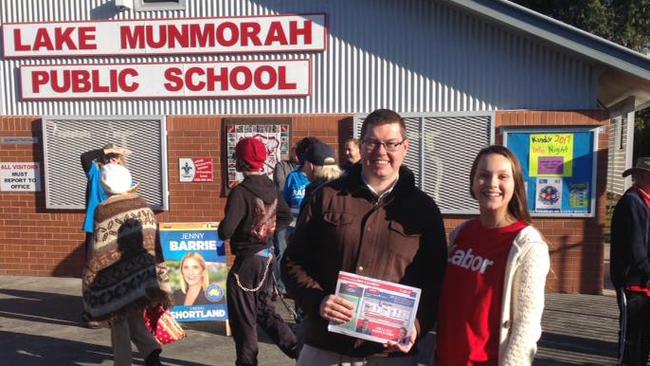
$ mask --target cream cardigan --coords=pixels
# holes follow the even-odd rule
[[[532,226],[526,226],[516,237],[509,253],[506,265],[499,338],[499,366],[523,366],[532,365],[537,348],[536,344],[542,334],[541,321],[544,305],[544,300],[546,277],[550,267],[550,262],[548,246],[544,241],[540,233]],[[460,224],[450,235],[450,242],[453,244],[458,233],[464,225]]]

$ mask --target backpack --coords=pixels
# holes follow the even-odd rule
[[[276,228],[276,220],[277,198],[268,204],[258,197],[254,197],[254,206],[252,215],[253,217],[253,222],[249,234],[252,240],[255,241],[265,243],[274,236]]]

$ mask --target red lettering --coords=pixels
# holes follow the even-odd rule
[[[270,45],[273,43],[277,42],[281,45],[287,45],[287,40],[284,31],[280,22],[275,21],[271,23],[264,45]]]
[[[222,91],[228,90],[229,86],[228,75],[228,70],[225,66],[220,69],[220,74],[216,74],[214,68],[210,68],[207,77],[208,91],[215,91],[215,83],[220,83]]]
[[[54,48],[51,40],[47,31],[47,29],[43,28],[39,28],[36,33],[35,40],[33,46],[33,50],[37,50],[41,48],[44,48],[48,50],[53,50]]]
[[[264,90],[268,90],[273,88],[277,82],[277,77],[276,70],[271,66],[265,65],[256,69],[254,75],[255,80],[255,84],[259,89]],[[263,72],[267,74],[266,81],[264,81]]]
[[[92,91],[101,93],[102,92],[107,92],[111,91],[109,86],[105,86],[101,84],[101,78],[99,74],[99,70],[93,70],[92,73]],[[109,70],[109,85],[112,84],[112,75],[114,74],[115,70]]]
[[[239,30],[235,23],[229,22],[225,22],[218,25],[217,30],[217,42],[221,45],[229,47],[234,45],[238,42],[239,36]],[[230,34],[230,38],[226,40],[225,33],[227,29]]]
[[[121,90],[128,92],[132,92],[138,89],[139,83],[134,81],[127,85],[127,80],[126,80],[128,76],[134,77],[138,76],[138,72],[132,68],[126,68],[120,72],[119,77],[119,85]]]
[[[63,75],[59,75],[55,70],[50,71],[51,82],[51,86],[53,91],[59,93],[67,92],[70,88],[70,70],[63,70]],[[59,81],[61,81],[61,85],[59,85]]]
[[[201,25],[197,24],[190,24],[190,31],[191,47],[214,47],[215,35],[215,31],[214,24],[206,24],[202,27]]]
[[[75,93],[85,93],[91,91],[90,74],[87,70],[73,70],[71,75],[72,83],[72,91]],[[92,70],[95,71],[97,70]]]
[[[293,90],[297,89],[297,87],[296,83],[288,83],[286,80],[286,67],[284,66],[280,66],[278,67],[279,81],[278,86],[280,90]]]
[[[199,91],[205,87],[205,82],[202,81],[195,83],[193,78],[195,74],[201,76],[205,74],[204,70],[198,67],[192,67],[186,71],[185,78],[185,83],[187,88],[192,91]]]
[[[97,45],[90,42],[95,41],[95,33],[96,29],[93,25],[92,27],[79,27],[78,31],[79,33],[79,49],[84,50],[93,50],[97,49]]]
[[[144,43],[145,39],[144,34],[144,26],[139,25],[134,27],[124,26],[120,27],[120,45],[121,49],[131,49],[136,48],[143,49],[145,48]]]
[[[47,84],[49,81],[49,73],[46,71],[33,71],[32,74],[32,90],[35,94],[40,92],[40,86],[43,85]]]
[[[75,28],[66,28],[64,29],[56,27],[54,31],[55,46],[57,50],[63,50],[64,42],[68,49],[72,50],[76,50],[77,48],[75,44],[72,39],[71,35]]]
[[[183,24],[180,31],[176,26],[170,26],[168,31],[169,43],[169,47],[172,48],[176,47],[177,42],[180,47],[188,47],[189,43],[189,37],[188,26],[187,24]]]
[[[312,21],[308,20],[303,21],[303,28],[298,28],[298,21],[290,21],[290,44],[294,45],[298,43],[298,36],[302,36],[304,38],[303,42],[305,45],[312,44]]]
[[[250,69],[244,66],[237,66],[232,69],[229,77],[230,83],[234,89],[241,90],[245,90],[251,86],[253,77]],[[240,82],[239,75],[243,76],[243,81]]]
[[[20,29],[14,29],[14,46],[16,51],[29,51],[30,47],[27,45],[22,44],[21,35]]]
[[[165,70],[164,75],[165,79],[169,82],[163,84],[166,90],[174,92],[182,89],[183,85],[183,81],[181,77],[182,71],[179,67],[172,67]]]
[[[158,40],[155,40],[154,37],[153,26],[146,26],[146,42],[149,47],[154,48],[161,48],[165,47],[166,43],[167,35],[167,29],[164,25],[159,27],[159,31]]]
[[[249,46],[249,41],[254,45],[259,46],[262,44],[259,38],[259,35],[261,28],[259,23],[249,22],[244,22],[240,25],[242,26],[241,33],[241,44],[244,46]]]

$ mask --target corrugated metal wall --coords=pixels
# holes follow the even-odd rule
[[[428,0],[399,1],[389,0],[196,0],[188,1],[188,11],[117,12],[113,0],[0,0],[1,22],[56,21],[217,16],[264,15],[279,13],[306,13],[323,12],[327,14],[329,32],[328,49],[325,53],[301,54],[143,57],[24,60],[2,60],[0,65],[1,115],[172,115],[217,114],[222,115],[364,113],[383,106],[402,112],[480,111],[502,109],[589,109],[595,107],[597,74],[592,65],[557,49],[439,2]],[[184,100],[19,101],[18,66],[22,64],[177,62],[225,60],[292,59],[306,57],[312,58],[313,91],[310,97],[291,98]]]

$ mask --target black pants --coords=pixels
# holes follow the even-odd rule
[[[236,349],[236,366],[256,366],[258,350],[257,324],[263,329],[285,354],[292,358],[296,358],[296,338],[292,330],[276,312],[272,299],[273,285],[271,273],[272,265],[266,266],[268,258],[255,255],[247,257],[237,257],[228,275],[227,290],[228,314]],[[261,287],[256,291],[244,291],[237,283],[234,274],[238,275],[242,286],[251,289],[259,285],[264,275],[266,267],[266,277]]]
[[[627,311],[627,331],[625,337],[625,346],[623,358],[623,364],[627,366],[646,366],[650,350],[650,299],[647,295],[643,294],[626,291],[627,304],[626,308],[622,308],[620,298],[619,299],[619,309],[621,312],[620,320],[622,321],[623,317],[623,311]]]

